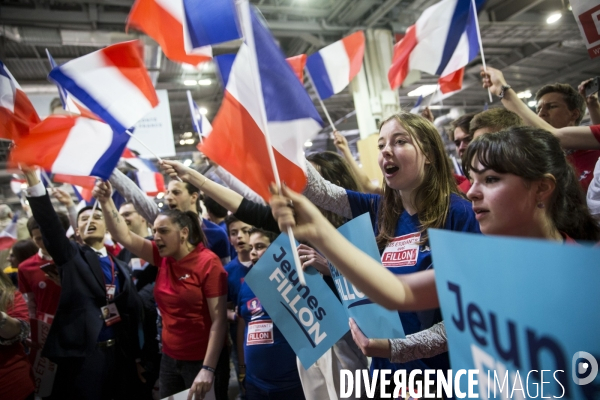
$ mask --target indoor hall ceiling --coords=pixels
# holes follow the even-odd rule
[[[112,43],[144,36],[134,31],[125,34],[125,22],[133,0],[0,0],[0,57],[21,85],[31,92],[43,92],[53,89],[45,78],[50,68],[45,56],[46,47],[60,64]],[[574,85],[598,73],[597,62],[590,60],[572,14],[566,10],[569,2],[557,0],[488,0],[480,17],[482,40],[487,63],[504,71],[508,80],[518,92],[527,89],[534,93],[542,84],[558,81]],[[401,34],[416,20],[425,8],[438,0],[251,0],[261,12],[286,55],[308,54],[359,29],[382,28]],[[168,89],[175,141],[178,151],[190,151],[194,146],[179,146],[180,135],[192,129],[185,91],[190,89],[198,105],[207,109],[209,121],[213,119],[221,100],[222,92],[213,63],[208,63],[198,70],[192,70],[167,59],[161,54],[157,62],[147,64],[151,73],[157,80],[157,89]],[[478,57],[468,66],[462,91],[434,104],[438,113],[446,113],[448,108],[462,106],[481,110],[487,101],[487,93],[480,88],[479,69],[482,60]],[[324,102],[335,121],[352,113],[354,106],[352,95],[348,89]],[[408,92],[424,84],[436,84],[437,78],[423,73],[419,81],[399,91],[403,108],[410,108],[416,99],[407,97]],[[185,86],[183,82],[187,79],[210,79],[213,83],[208,86]],[[563,18],[550,26],[545,21],[550,12],[562,10]],[[216,51],[234,51],[227,47]]]

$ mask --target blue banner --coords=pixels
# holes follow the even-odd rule
[[[245,277],[245,281],[256,295],[271,318],[293,349],[304,367],[308,369],[349,330],[348,319],[343,307],[317,271],[310,267],[305,273],[307,286],[302,286],[299,282],[296,268],[291,251],[289,237],[285,234],[281,234],[270,246]]]
[[[392,338],[404,338],[405,334],[397,311],[392,311],[372,302],[343,276],[333,265],[329,263],[331,274],[343,304],[349,316],[353,318],[366,337],[387,339]],[[367,254],[380,264],[381,260],[373,232],[369,214],[365,213],[340,227],[338,231],[355,246]]]
[[[476,392],[483,398],[533,398],[600,399],[600,375],[597,370],[600,359],[600,249],[538,240],[492,237],[441,230],[430,230],[429,234],[436,277],[436,283],[448,338],[451,363],[454,373],[461,369],[478,369]],[[463,393],[467,393],[467,380],[462,378],[460,388]]]

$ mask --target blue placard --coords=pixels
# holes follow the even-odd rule
[[[303,287],[298,281],[298,277],[291,251],[289,237],[282,233],[270,246],[246,276],[245,280],[293,349],[304,367],[308,369],[349,330],[348,321],[344,308],[316,270],[312,267],[305,271],[307,287]]]
[[[366,337],[387,339],[392,338],[404,338],[405,335],[398,312],[389,310],[377,304],[372,303],[369,299],[349,282],[333,265],[329,263],[331,274],[343,304],[349,316],[353,318]],[[373,231],[369,214],[365,213],[341,226],[338,231],[355,246],[367,254],[379,263],[381,262]]]
[[[504,398],[539,398],[553,396],[568,399],[600,399],[600,375],[597,370],[600,359],[600,249],[538,240],[492,237],[441,230],[430,230],[429,234],[436,277],[436,284],[448,338],[451,363],[454,372],[460,369],[478,369],[479,373],[477,389],[481,398],[493,398],[502,398],[499,385],[504,383]],[[461,382],[462,393],[467,391],[467,383],[464,378]]]

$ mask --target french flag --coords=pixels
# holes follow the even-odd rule
[[[275,181],[268,154],[266,136],[268,130],[281,181],[297,191],[302,190],[306,184],[303,144],[321,129],[322,121],[309,96],[281,52],[267,28],[262,25],[252,12],[251,20],[261,85],[260,89],[256,90],[251,66],[255,61],[252,43],[244,43],[240,48],[228,74],[221,71],[221,76],[228,81],[221,107],[213,122],[213,133],[197,147],[212,160],[220,165],[239,179],[265,199],[270,197],[268,187],[270,183]],[[259,95],[263,97],[266,114],[266,122],[263,119]]]
[[[303,82],[304,78],[304,70],[307,60],[306,54],[301,54],[296,56],[290,57],[286,59],[288,63],[300,81]]]
[[[16,138],[27,135],[32,127],[39,123],[40,119],[32,104],[20,86],[14,78],[6,66],[0,60],[0,139],[14,140]]]
[[[206,117],[201,113],[199,108],[193,99],[190,91],[188,89],[187,93],[188,101],[190,109],[190,113],[192,122],[195,132],[199,134],[201,138],[209,135],[212,131],[212,126]]]
[[[18,162],[27,165],[35,165],[58,174],[85,176],[94,176],[107,180],[112,173],[128,141],[129,136],[115,133],[107,124],[99,121],[77,116],[51,115],[31,130],[28,136],[15,141],[16,147],[11,151],[10,160],[15,166]]]
[[[125,162],[126,162],[138,170],[135,173],[138,186],[149,196],[155,196],[161,192],[165,192],[164,176],[158,172],[154,165],[148,160],[143,159],[136,156],[129,149],[125,149],[122,156]]]
[[[465,66],[476,57],[479,51],[479,43],[476,23],[472,0],[443,0],[426,9],[414,25],[408,28],[403,39],[394,46],[394,53],[391,66],[388,72],[388,79],[392,89],[399,87],[411,70],[418,70],[441,77],[439,82],[442,94],[461,89]],[[474,0],[479,12],[486,0]]]
[[[84,200],[87,202],[91,202],[92,196],[92,191],[95,185],[96,178],[89,176],[78,176],[62,174],[53,174],[52,179],[56,182],[71,184],[73,188],[75,194],[80,201]]]
[[[420,95],[417,100],[415,104],[411,110],[410,109],[410,113],[415,114],[419,114],[420,107],[424,96]]]
[[[363,31],[358,31],[328,46],[309,56],[306,63],[307,70],[321,99],[326,99],[342,91],[352,80],[358,73],[362,67],[365,44],[365,40]]]
[[[131,26],[145,33],[156,41],[161,47],[166,56],[172,61],[190,64],[196,66],[212,59],[212,50],[211,45],[193,49],[188,31],[184,35],[184,29],[187,25],[183,1],[179,0],[137,0],[134,4],[128,17],[127,26]]]
[[[99,117],[109,125],[118,133],[122,133],[131,128],[159,103],[157,96],[143,61],[143,49],[140,41],[136,40],[115,44],[76,59],[55,68],[50,72],[49,77],[80,101],[93,113]]]

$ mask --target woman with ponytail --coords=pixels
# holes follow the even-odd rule
[[[107,182],[99,182],[94,189],[93,195],[101,204],[107,227],[113,238],[131,252],[159,267],[154,291],[155,299],[163,320],[162,343],[162,356],[159,379],[160,397],[164,398],[190,388],[190,397],[194,394],[199,398],[203,398],[213,385],[215,368],[222,349],[227,322],[226,313],[227,275],[218,257],[205,247],[206,240],[195,213],[176,209],[167,210],[158,215],[153,225],[154,241],[143,238],[131,232],[119,214],[111,198],[111,185]]]

